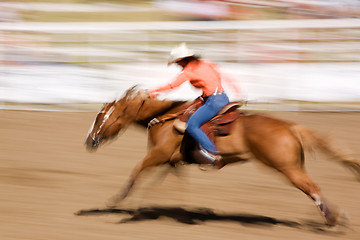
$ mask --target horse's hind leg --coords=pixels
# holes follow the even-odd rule
[[[286,169],[281,171],[294,185],[314,200],[315,203],[319,208],[321,212],[326,219],[328,225],[332,226],[336,225],[338,219],[339,213],[339,209],[334,205],[325,200],[322,196],[319,188],[310,178],[304,171],[302,168],[294,168]]]

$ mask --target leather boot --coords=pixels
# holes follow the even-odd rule
[[[202,161],[200,163],[212,165],[215,167],[213,168],[221,169],[221,168],[226,165],[224,164],[222,156],[220,154],[216,154],[210,153],[204,149],[199,149],[201,150],[197,153],[201,153],[197,156],[201,156],[197,159],[202,159]]]
[[[214,165],[215,168],[220,169],[225,166],[225,162],[224,164],[223,159],[221,155],[217,155],[215,160],[214,161],[213,165]]]

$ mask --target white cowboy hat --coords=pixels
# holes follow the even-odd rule
[[[186,45],[186,43],[181,43],[180,45],[176,47],[171,50],[170,56],[168,60],[168,65],[170,65],[178,61],[187,57],[195,56],[195,51],[191,49],[189,49]]]

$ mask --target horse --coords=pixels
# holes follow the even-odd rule
[[[319,187],[307,174],[304,169],[305,158],[304,151],[318,148],[329,155],[354,172],[360,181],[360,163],[349,155],[344,154],[333,146],[330,141],[320,137],[313,131],[301,125],[260,114],[246,114],[236,119],[229,135],[215,138],[216,144],[220,151],[226,165],[236,162],[246,161],[250,159],[256,159],[271,168],[275,169],[282,174],[295,186],[312,199],[325,218],[326,225],[335,226],[340,216],[339,208],[327,200],[322,194]],[[112,208],[126,198],[144,169],[165,164],[169,164],[176,167],[180,163],[186,162],[184,155],[180,150],[184,135],[175,129],[173,125],[175,119],[171,116],[192,103],[187,101],[160,100],[156,98],[147,98],[134,86],[126,91],[123,97],[110,103],[105,103],[97,115],[88,133],[85,144],[89,151],[94,151],[105,142],[113,138],[131,124],[136,124],[148,129],[148,138],[150,146],[144,159],[136,165],[123,189],[107,201],[107,206]],[[163,122],[156,121],[163,116]],[[150,122],[152,127],[148,128]]]

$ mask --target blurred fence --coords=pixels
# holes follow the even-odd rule
[[[246,91],[246,97],[251,100],[264,101],[271,99],[282,99],[316,101],[360,101],[359,91],[360,65],[360,19],[323,19],[317,20],[241,21],[158,22],[128,22],[44,23],[25,22],[0,24],[0,61],[2,63],[0,87],[2,91],[0,101],[16,101],[52,103],[57,102],[100,102],[115,94],[136,83],[148,84],[150,79],[152,86],[161,80],[168,81],[177,71],[165,68],[169,50],[175,45],[185,41],[207,58],[217,62],[239,78]],[[188,93],[187,98],[194,97]]]
[[[360,19],[324,19],[322,20],[295,20],[263,21],[215,21],[183,22],[105,22],[65,23],[1,23],[0,32],[1,61],[69,62],[84,62],[88,63],[111,62],[136,62],[140,61],[153,62],[163,62],[167,57],[169,49],[179,42],[185,41],[201,51],[208,57],[216,61],[235,62],[281,62],[298,61],[303,62],[360,61]]]

